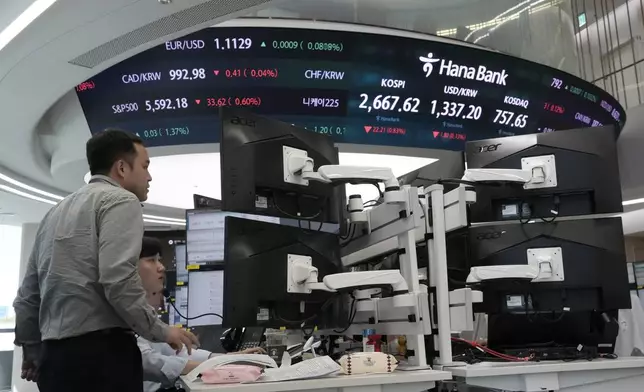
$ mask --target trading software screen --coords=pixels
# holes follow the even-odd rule
[[[187,265],[223,264],[224,258],[225,217],[230,216],[273,223],[281,223],[279,218],[247,214],[229,212],[196,210],[187,212]]]
[[[188,287],[188,318],[190,318],[205,314],[212,313],[223,315],[224,271],[199,271],[191,274],[190,283]],[[188,322],[189,327],[212,325],[220,325],[223,321],[218,317],[209,315]]]

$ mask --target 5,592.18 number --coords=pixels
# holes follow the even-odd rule
[[[184,109],[188,107],[188,102],[187,98],[178,98],[174,99],[166,98],[164,99],[146,100],[146,111],[153,112],[165,110],[169,110]]]

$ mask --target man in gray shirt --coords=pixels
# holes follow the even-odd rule
[[[51,210],[41,222],[23,281],[14,304],[16,315],[16,344],[23,347],[23,379],[37,380],[40,392],[110,391],[129,392],[142,390],[143,381],[141,359],[134,332],[149,340],[167,343],[177,351],[198,343],[195,336],[189,332],[167,326],[159,320],[154,309],[148,305],[137,267],[144,229],[141,202],[146,200],[151,177],[148,171],[149,156],[140,138],[120,130],[107,130],[93,136],[87,143],[86,152],[92,178],[89,184],[67,197]]]

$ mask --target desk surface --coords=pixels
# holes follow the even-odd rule
[[[614,359],[598,359],[591,361],[582,360],[570,362],[556,361],[551,361],[520,363],[508,363],[490,362],[464,366],[444,367],[444,370],[450,371],[455,377],[463,377],[467,378],[528,374],[571,372],[579,371],[624,369],[635,368],[644,368],[644,357],[625,357]]]
[[[453,377],[449,371],[425,370],[420,370],[416,371],[398,371],[386,374],[379,374],[350,376],[342,375],[335,377],[319,378],[315,379],[268,383],[238,384],[212,385],[203,384],[199,382],[193,383],[182,382],[186,385],[186,390],[190,392],[197,391],[228,392],[276,392],[312,390],[317,390],[327,388],[360,387],[360,386],[415,383],[419,383],[445,380],[449,380]]]

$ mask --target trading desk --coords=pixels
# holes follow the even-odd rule
[[[187,392],[296,392],[301,391],[314,392],[421,392],[434,387],[436,381],[450,380],[452,376],[449,371],[426,370],[416,371],[398,371],[387,374],[348,376],[343,375],[332,377],[281,382],[242,384],[209,385],[199,382],[191,383],[182,381]]]
[[[586,361],[563,362],[559,361],[532,363],[500,363],[492,362],[461,366],[447,366],[442,369],[451,371],[456,381],[462,381],[469,385],[508,391],[527,391],[600,392],[632,392],[644,390],[644,357],[624,357],[612,360],[602,359]]]

